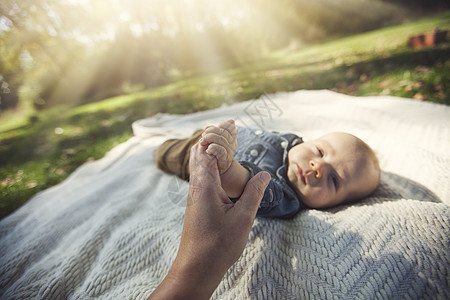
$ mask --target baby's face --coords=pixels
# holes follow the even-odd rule
[[[378,184],[379,176],[378,170],[373,162],[372,155],[363,145],[359,139],[349,134],[343,133],[332,133],[315,140],[308,141],[293,147],[288,154],[288,165],[287,176],[292,186],[303,203],[310,208],[324,208],[334,206],[348,200],[352,200],[366,196],[372,192]]]

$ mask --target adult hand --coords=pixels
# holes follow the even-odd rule
[[[221,186],[216,157],[206,154],[206,147],[198,143],[191,148],[190,165],[191,170],[188,199],[180,245],[177,256],[168,274],[149,299],[184,299],[188,298],[205,299],[210,297],[220,282],[225,273],[240,256],[244,250],[256,213],[265,190],[270,180],[270,175],[266,172],[260,172],[249,181],[240,198],[236,203],[231,202]]]

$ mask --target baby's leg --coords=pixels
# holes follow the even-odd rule
[[[189,165],[190,149],[201,137],[203,130],[197,130],[191,137],[183,139],[171,139],[166,141],[157,148],[154,153],[154,159],[157,167],[166,172],[177,175],[188,182],[190,174],[189,169]]]

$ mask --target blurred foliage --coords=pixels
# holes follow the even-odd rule
[[[19,106],[33,106],[40,109],[62,104],[76,104],[85,103],[128,92],[162,85],[196,74],[205,74],[254,61],[275,50],[287,47],[297,48],[309,43],[373,29],[413,19],[449,7],[448,1],[356,0],[335,1],[331,0],[316,1],[312,0],[251,0],[243,1],[173,0],[169,1],[151,0],[97,0],[93,1],[55,0],[1,0],[0,5],[0,111]]]

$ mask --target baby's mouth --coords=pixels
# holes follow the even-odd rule
[[[301,166],[297,165],[297,170],[301,180],[303,183],[303,184],[307,185],[306,184],[305,176],[303,174],[303,170],[299,167]]]

